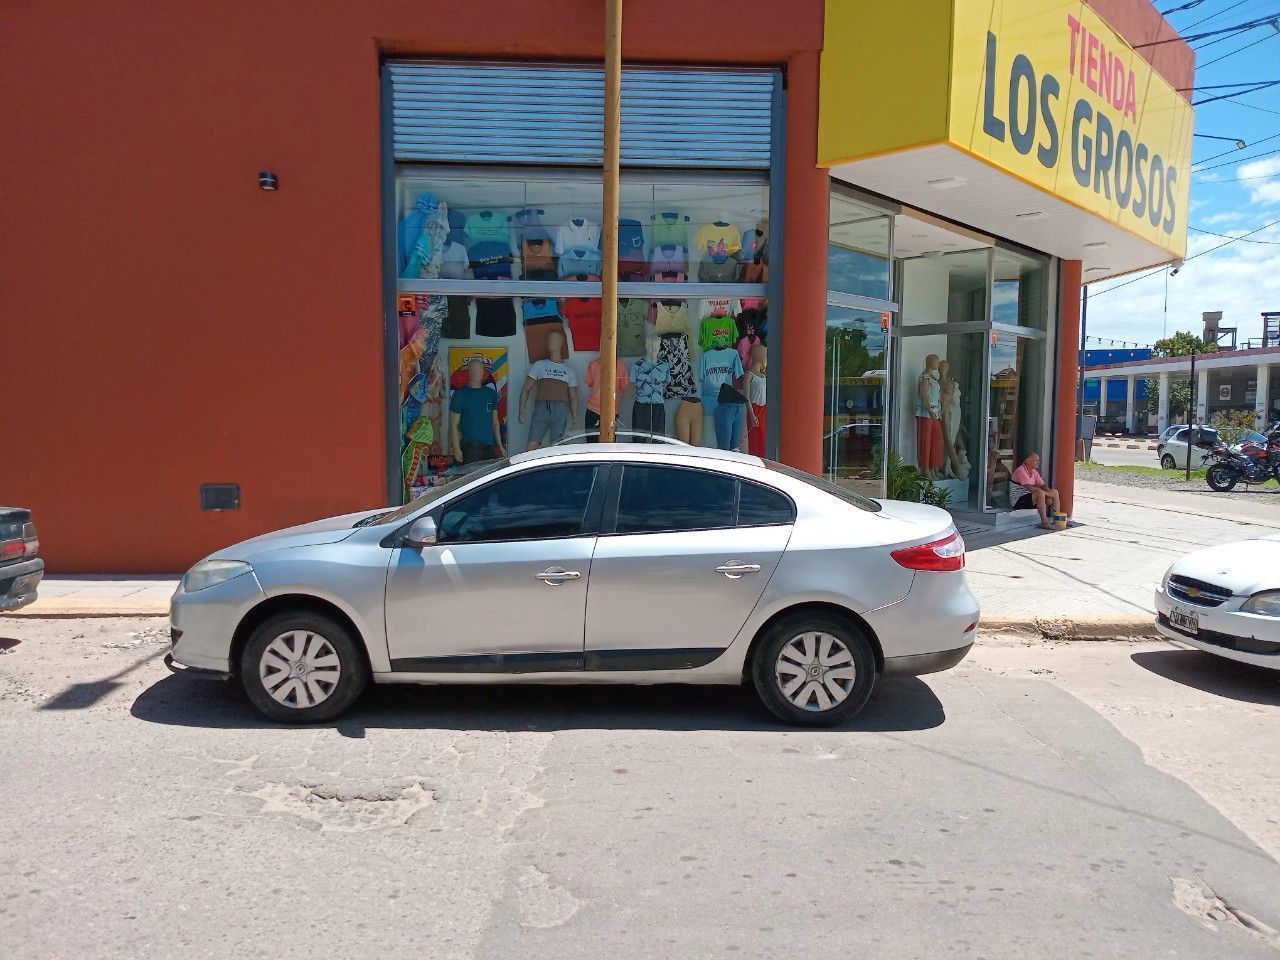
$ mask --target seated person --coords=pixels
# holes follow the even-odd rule
[[[1034,506],[1040,517],[1040,526],[1045,529],[1054,529],[1047,512],[1047,505],[1051,505],[1055,513],[1060,511],[1060,498],[1057,490],[1049,487],[1038,470],[1040,458],[1038,453],[1032,451],[1013,472],[1010,480],[1025,490],[1012,505],[1013,510],[1028,509]]]

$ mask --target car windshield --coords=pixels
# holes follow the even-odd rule
[[[498,471],[510,465],[508,458],[483,463],[439,486],[429,488],[425,493],[399,508],[380,514],[376,514],[358,521],[356,526],[364,526],[396,523],[406,519],[427,506],[473,480]]]
[[[1242,435],[1237,442],[1242,443],[1248,442],[1257,444],[1266,445],[1268,441],[1266,436],[1257,431],[1249,431]]]
[[[868,512],[879,512],[882,508],[881,504],[870,498],[828,480],[765,458],[764,463],[767,468],[803,482],[827,493],[851,505]]]

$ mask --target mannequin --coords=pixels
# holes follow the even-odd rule
[[[737,450],[743,437],[745,397],[732,386],[745,374],[740,356],[733,346],[704,350],[699,361],[699,379],[701,383],[703,404],[714,423],[717,447],[726,450]]]
[[[586,385],[592,389],[586,404],[585,424],[587,431],[597,431],[601,423],[601,403],[602,383],[600,375],[601,362],[599,356],[588,364],[585,376]],[[630,386],[630,378],[627,366],[619,359],[615,365],[615,428],[621,419],[616,415],[620,408],[621,394]],[[588,442],[599,442],[599,433],[588,438]]]
[[[664,435],[666,427],[666,411],[663,391],[670,380],[670,364],[659,359],[661,341],[658,336],[649,336],[645,341],[646,356],[632,364],[632,380],[636,388],[632,411],[632,430],[653,435]],[[654,442],[643,438],[637,438],[636,442]]]
[[[763,343],[758,341],[750,349],[750,364],[745,377],[744,391],[748,400],[746,408],[748,424],[747,434],[748,452],[753,455],[763,457],[765,453],[766,419],[766,349]]]
[[[507,455],[501,437],[501,427],[499,415],[499,398],[496,388],[485,384],[486,369],[483,359],[475,358],[467,364],[467,384],[454,390],[450,403],[450,420],[451,454],[458,463],[469,464]]]
[[[961,420],[961,390],[957,381],[949,376],[949,361],[940,360],[939,370],[944,462],[943,476],[949,478],[968,479],[969,465],[963,448],[957,443]]]
[[[663,391],[664,399],[679,399],[674,418],[674,436],[681,441],[697,446],[701,444],[704,412],[691,367],[688,336],[681,332],[670,332],[659,335],[658,359],[669,365],[670,377]]]
[[[941,419],[941,385],[939,381],[939,372],[940,357],[935,354],[928,354],[917,384],[915,407],[915,415],[917,431],[917,465],[930,480],[942,479],[941,470],[943,460],[943,443]]]
[[[566,363],[567,355],[565,338],[562,332],[556,330],[547,334],[546,343],[548,356],[531,364],[520,398],[519,409],[519,422],[526,422],[531,398],[533,402],[533,413],[526,450],[537,449],[548,435],[551,445],[562,439],[569,424],[577,422],[578,382],[576,373]]]

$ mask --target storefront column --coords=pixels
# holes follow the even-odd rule
[[[1098,417],[1100,418],[1106,415],[1107,409],[1107,396],[1109,388],[1109,377],[1103,377],[1099,379],[1100,393],[1098,411]]]
[[[1196,401],[1196,423],[1205,424],[1207,420],[1207,408],[1209,396],[1209,372],[1207,368],[1202,367],[1197,372]]]
[[[1257,377],[1255,393],[1255,409],[1260,430],[1266,431],[1269,427],[1268,416],[1270,401],[1269,394],[1270,364],[1259,364],[1257,368]]]
[[[1135,424],[1136,392],[1136,388],[1137,378],[1129,375],[1126,379],[1126,432],[1130,434],[1136,433],[1137,429]]]
[[[780,459],[792,466],[818,475],[822,470],[826,279],[828,232],[829,178],[826,170],[817,167],[819,52],[807,51],[792,56],[787,63],[787,104],[785,202],[783,230],[783,291],[780,370]]]
[[[1169,425],[1170,415],[1169,393],[1170,389],[1170,378],[1168,373],[1160,373],[1158,383],[1158,432],[1162,434]]]
[[[1064,260],[1061,265],[1059,324],[1058,328],[1057,387],[1053,467],[1053,483],[1060,495],[1061,509],[1070,516],[1073,508],[1075,465],[1075,445],[1077,418],[1077,385],[1079,376],[1082,262],[1078,260]]]

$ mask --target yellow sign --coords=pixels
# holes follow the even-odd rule
[[[1181,256],[1186,247],[1193,113],[1190,104],[1084,2],[1071,0],[922,0],[918,3],[869,4],[848,0],[830,0],[827,6],[818,161],[825,167],[933,144],[948,144]],[[892,51],[898,67],[880,74],[863,54],[873,46]],[[904,68],[917,74],[890,86],[878,81],[884,76],[902,77]]]

